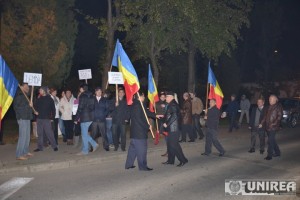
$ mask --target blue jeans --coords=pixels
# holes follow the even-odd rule
[[[25,155],[29,153],[30,134],[30,120],[25,120],[19,119],[21,120],[17,120],[19,127],[19,135],[17,147],[16,152],[16,156],[17,158]]]
[[[91,121],[89,122],[81,122],[80,124],[81,128],[82,142],[83,146],[82,144],[82,153],[87,154],[88,154],[89,150],[89,142],[92,146],[94,150],[95,149],[97,145],[97,144],[88,133],[89,126],[93,123]]]
[[[58,121],[58,122],[61,133],[62,133],[63,139],[65,141],[67,137],[66,136],[64,123],[62,119],[60,117]]]
[[[106,118],[106,132],[108,140],[108,142],[111,146],[113,144],[112,131],[112,118]]]

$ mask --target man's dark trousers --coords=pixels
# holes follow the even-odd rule
[[[168,159],[168,162],[172,164],[174,164],[175,160],[175,155],[179,161],[183,163],[187,162],[187,160],[183,153],[182,149],[178,141],[179,139],[180,132],[178,131],[174,132],[169,132],[167,140]]]
[[[217,135],[217,130],[212,129],[208,128],[206,130],[206,136],[205,149],[205,153],[209,155],[211,153],[212,143],[219,152],[220,153],[224,153],[225,151],[224,149],[218,140]]]
[[[269,131],[267,132],[268,136],[268,157],[273,157],[273,153],[275,150],[275,155],[281,156],[280,155],[281,153],[276,141],[275,137],[276,131]]]
[[[204,136],[203,132],[201,128],[200,121],[200,114],[193,114],[192,117],[193,121],[194,137],[196,140],[197,136],[197,132],[199,136],[199,138],[203,138]]]
[[[104,149],[108,149],[109,148],[108,139],[106,133],[106,124],[104,120],[104,122],[98,121],[94,121],[91,126],[92,136],[92,138],[96,141],[100,136],[101,134],[103,146]]]
[[[127,158],[125,166],[126,169],[132,167],[134,164],[135,159],[137,158],[137,159],[139,170],[146,170],[147,168],[147,139],[134,139],[132,138],[129,145]]]

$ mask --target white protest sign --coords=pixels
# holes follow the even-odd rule
[[[108,80],[109,84],[124,84],[123,76],[121,72],[108,72]]]
[[[92,76],[91,69],[86,69],[82,70],[78,70],[79,76],[79,80],[83,80],[92,79]]]
[[[42,74],[36,73],[30,73],[24,72],[23,82],[26,83],[28,83],[28,85],[33,86],[41,86],[42,82]]]

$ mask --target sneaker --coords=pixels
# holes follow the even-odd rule
[[[114,145],[110,144],[112,145],[109,145],[110,150],[111,149],[114,149]]]
[[[58,151],[58,148],[56,147],[52,150],[57,151]]]

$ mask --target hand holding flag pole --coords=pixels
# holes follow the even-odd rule
[[[23,94],[27,100],[30,106],[34,112],[34,113],[38,113],[37,112],[33,106],[32,103],[32,97],[30,101],[29,99],[25,93],[19,83],[18,85]],[[32,89],[33,91],[33,88]]]

